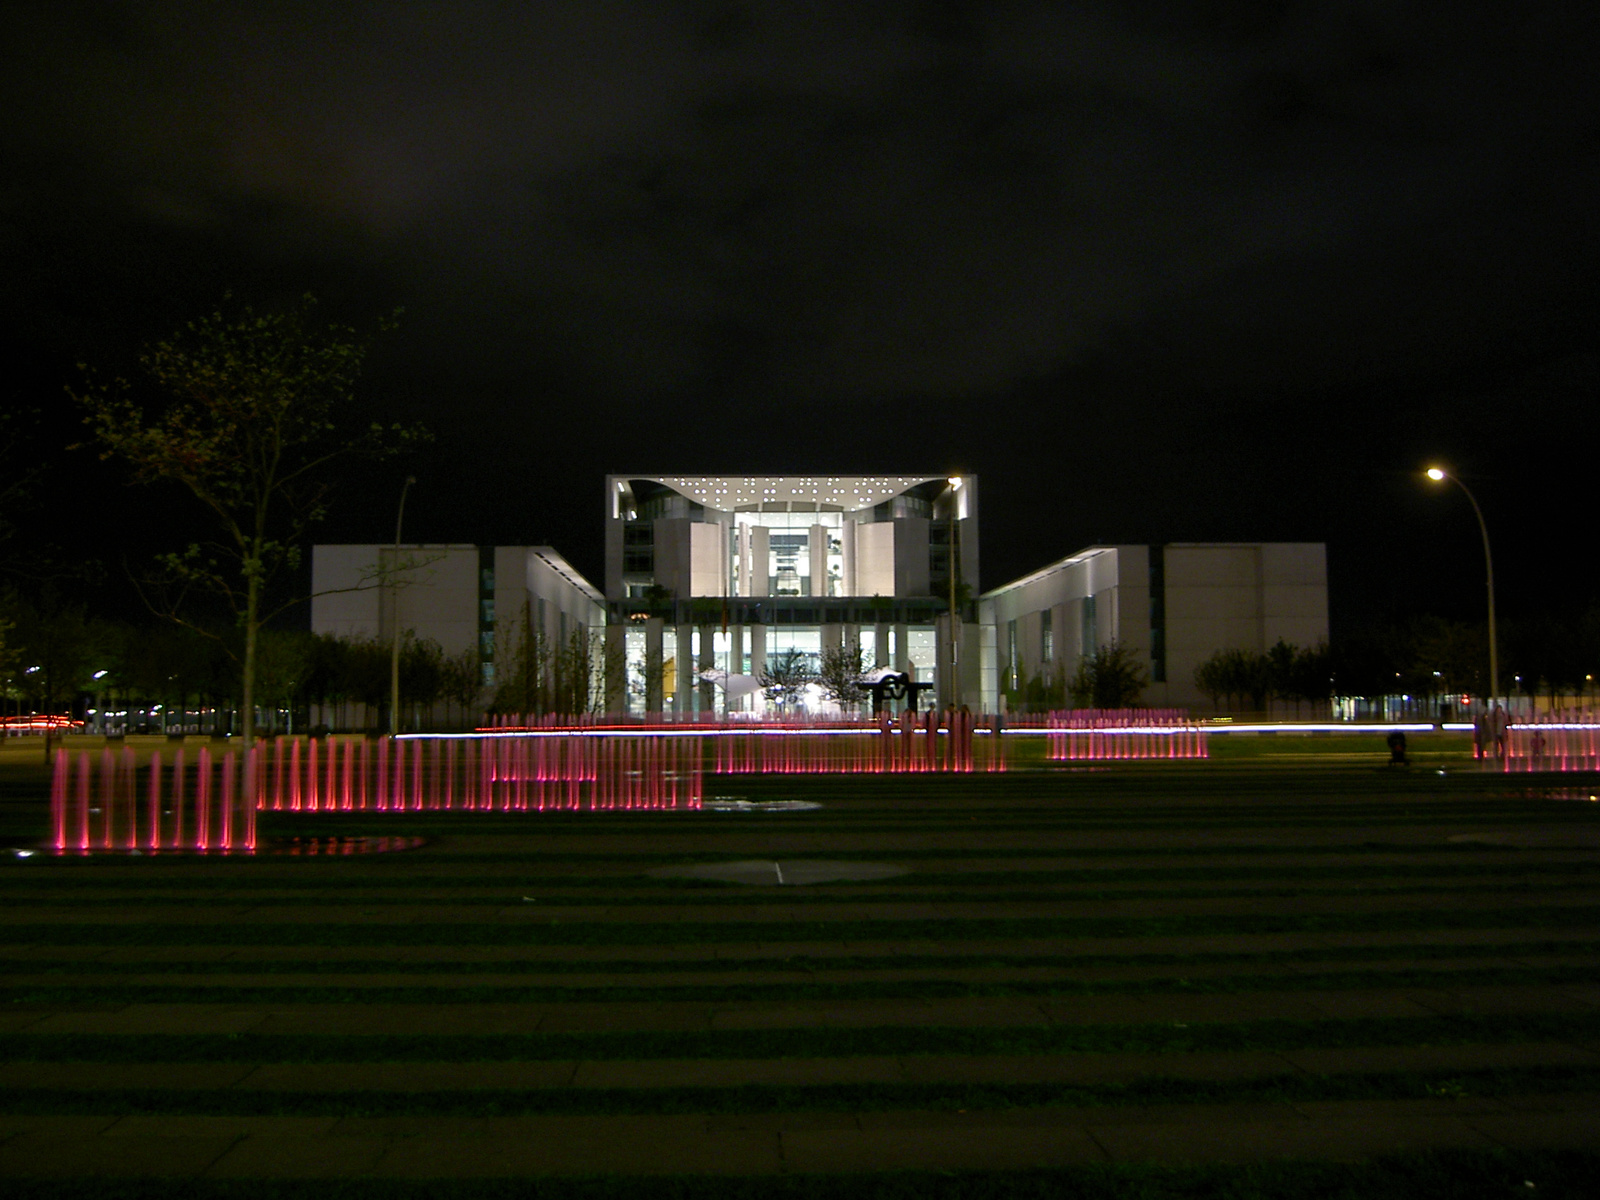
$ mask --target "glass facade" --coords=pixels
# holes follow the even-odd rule
[[[860,644],[864,664],[910,669],[922,682],[935,680],[941,647],[936,625],[949,606],[949,579],[957,547],[970,545],[976,570],[976,524],[960,535],[955,524],[975,517],[975,488],[962,492],[963,481],[942,476],[758,477],[705,476],[613,476],[608,479],[607,585],[611,622],[625,626],[626,703],[635,713],[652,704],[682,714],[724,704],[722,687],[703,687],[697,673],[709,669],[756,676],[775,655],[798,653],[815,672],[829,646]],[[760,693],[734,708],[760,710]]]

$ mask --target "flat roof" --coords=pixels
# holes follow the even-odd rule
[[[937,472],[924,475],[786,475],[782,476],[704,475],[673,475],[638,473],[614,473],[607,477],[620,490],[626,490],[628,480],[639,479],[659,483],[709,508],[730,511],[740,506],[766,503],[809,502],[838,505],[847,512],[871,507],[927,482],[945,482],[950,476]]]

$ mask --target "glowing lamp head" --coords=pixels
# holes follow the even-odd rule
[[[953,477],[948,477],[947,481],[952,490],[961,488],[962,482],[961,477]]]
[[[1429,479],[1437,482],[1446,479],[1446,472],[1442,469],[1437,467],[1427,468],[1426,474]]]

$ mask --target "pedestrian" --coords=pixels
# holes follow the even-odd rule
[[[1497,700],[1489,714],[1488,732],[1492,740],[1495,757],[1503,762],[1507,756],[1507,745],[1509,726],[1508,715]]]

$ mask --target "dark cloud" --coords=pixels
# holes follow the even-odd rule
[[[1122,521],[1065,522],[1060,537],[1162,536],[1197,511],[1184,494],[1230,453],[1281,458],[1285,444],[1318,440],[1323,485],[1401,454],[1321,431],[1311,412],[1385,413],[1421,434],[1440,397],[1501,380],[1500,406],[1519,371],[1592,349],[1595,323],[1596,27],[1587,7],[1538,6],[1511,19],[1481,6],[1356,3],[813,3],[662,2],[216,3],[130,2],[26,5],[14,18],[0,147],[16,168],[0,191],[0,238],[14,282],[5,305],[32,345],[39,377],[104,338],[149,336],[227,286],[264,294],[316,289],[353,316],[406,305],[406,333],[376,364],[385,394],[419,412],[449,403],[438,463],[499,484],[512,512],[559,510],[587,477],[626,461],[721,465],[924,466],[914,455],[1036,470],[1072,457],[1084,501],[1115,505]],[[1201,510],[1214,527],[1242,505],[1236,536],[1324,536],[1315,508],[1250,503],[1243,486]],[[541,491],[514,458],[484,445],[555,437],[569,448]],[[1106,467],[1114,461],[1163,462],[1173,486],[1142,495]],[[973,429],[970,415],[1003,407],[1012,419]],[[851,435],[817,442],[818,425],[844,419]],[[626,413],[596,441],[594,412]],[[554,532],[587,537],[576,514]],[[995,558],[1025,568],[1023,547]]]

